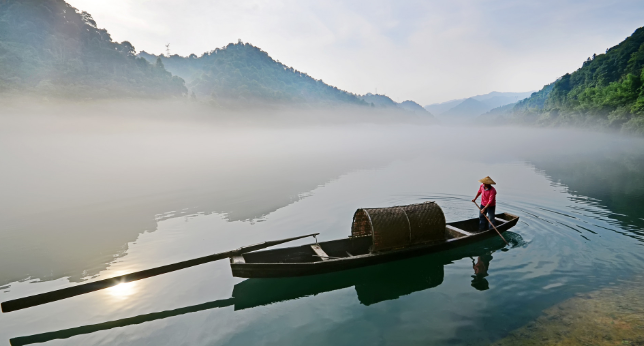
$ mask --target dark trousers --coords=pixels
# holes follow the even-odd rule
[[[483,213],[479,212],[479,230],[487,230],[492,228],[492,227],[488,221]],[[495,207],[497,206],[490,206],[486,209],[485,213],[487,214],[490,221],[495,222]],[[482,204],[480,207],[482,210],[484,207]]]

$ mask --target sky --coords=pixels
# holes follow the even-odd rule
[[[592,54],[600,54],[623,40],[644,24],[644,1],[579,0],[575,1],[563,0],[519,1],[513,0],[429,1],[249,0],[222,1],[213,0],[66,0],[73,6],[92,15],[99,27],[107,29],[115,41],[130,41],[138,51],[158,54],[166,51],[165,44],[170,43],[170,53],[186,56],[192,53],[199,55],[239,40],[250,43],[266,51],[272,58],[334,86],[358,94],[373,93],[386,94],[398,102],[411,99],[423,105],[468,97],[494,91],[511,92],[536,91],[566,73],[575,71]]]

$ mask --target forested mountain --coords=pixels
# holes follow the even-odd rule
[[[644,133],[644,28],[639,28],[629,37],[619,44],[607,50],[605,54],[594,55],[586,60],[579,69],[571,74],[566,74],[556,81],[516,105],[513,110],[513,118],[521,122],[534,123],[544,125],[577,125],[610,127],[630,132]]]
[[[543,109],[547,98],[549,94],[552,90],[555,84],[554,82],[543,87],[540,91],[533,93],[530,97],[525,99],[518,102],[516,106],[517,109],[521,109],[538,110]]]
[[[80,12],[62,0],[1,0],[0,5],[0,92],[25,91],[48,95],[72,97],[105,97],[128,96],[163,97],[184,94],[187,90],[182,79],[173,76],[160,65],[151,64],[144,60],[134,56],[135,48],[128,42],[113,42],[108,32],[99,28],[88,12]]]
[[[185,80],[187,85],[188,84],[200,76],[204,72],[207,59],[199,59],[196,54],[191,54],[187,58],[177,55],[177,54],[169,56],[161,55],[156,55],[150,54],[142,50],[137,56],[145,59],[151,63],[155,63],[160,58],[164,66],[164,67],[174,75],[178,76]]]
[[[334,87],[272,59],[267,53],[250,44],[240,42],[196,56],[156,56],[141,52],[137,57],[134,46],[126,41],[114,42],[107,30],[99,28],[89,13],[79,11],[62,0],[0,0],[0,92],[11,96],[17,93],[61,97],[84,98],[145,97],[161,98],[189,95],[202,99],[211,104],[224,106],[282,104],[314,106],[335,105],[356,105],[365,107],[369,105],[357,95]]]
[[[475,123],[483,125],[498,125],[507,124],[512,113],[513,109],[517,103],[513,103],[497,107],[487,112],[482,114],[475,118]]]
[[[429,116],[433,115],[419,104],[415,102],[410,100],[406,100],[398,104],[399,107],[404,109],[408,111],[414,112],[420,114],[431,115]]]
[[[306,74],[272,59],[265,51],[248,43],[229,43],[226,47],[208,52],[199,57],[193,55],[182,57],[175,55],[170,57],[156,56],[142,52],[140,56],[151,60],[160,59],[169,71],[188,80],[188,88],[199,98],[209,98],[214,104],[226,105],[259,103],[260,104],[299,104],[316,105],[349,104],[366,106],[367,104],[356,95],[329,85]]]

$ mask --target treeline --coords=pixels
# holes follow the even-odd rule
[[[629,37],[618,45],[607,50],[605,54],[594,55],[584,62],[581,68],[571,74],[567,74],[528,98],[517,103],[512,112],[514,120],[524,123],[530,123],[542,125],[575,125],[614,128],[627,132],[644,134],[644,28],[639,28]]]
[[[23,92],[55,96],[89,98],[122,97],[157,97],[178,96],[187,93],[184,81],[165,70],[161,64],[151,64],[146,60],[135,56],[135,48],[128,42],[113,42],[107,30],[98,28],[91,15],[86,12],[80,12],[62,0],[0,0],[0,93]]]
[[[193,54],[187,57],[175,55],[168,57],[151,55],[141,51],[139,55],[153,61],[160,58],[169,71],[186,79],[188,88],[198,98],[206,98],[216,104],[237,104],[241,102],[247,105],[255,102],[273,104],[287,103],[292,104],[322,105],[339,103],[344,104],[367,105],[359,96],[327,84],[291,67],[285,65],[271,58],[268,53],[248,43],[229,43],[226,47],[205,53],[199,57]]]

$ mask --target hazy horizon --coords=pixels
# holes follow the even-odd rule
[[[173,101],[110,100],[86,102],[51,101],[38,103],[18,102],[5,108],[0,119],[0,142],[6,166],[0,177],[5,195],[0,212],[6,226],[0,233],[6,244],[20,244],[4,248],[3,256],[5,264],[28,244],[38,249],[38,255],[29,261],[6,268],[0,276],[0,286],[25,279],[24,273],[44,281],[67,276],[73,281],[98,273],[125,254],[121,249],[124,243],[133,242],[141,232],[154,232],[161,221],[188,215],[216,213],[227,222],[260,223],[269,215],[308,196],[314,191],[348,174],[361,171],[372,172],[426,155],[430,159],[419,175],[438,176],[463,175],[461,190],[474,189],[478,175],[504,176],[504,185],[517,183],[509,172],[499,168],[489,172],[487,166],[504,162],[525,166],[528,161],[550,159],[553,152],[575,156],[587,152],[610,156],[615,151],[637,152],[644,144],[641,138],[622,138],[613,134],[595,133],[591,139],[585,131],[570,129],[547,129],[500,127],[494,141],[497,158],[491,160],[470,149],[479,141],[477,127],[443,126],[386,113],[358,112],[354,109],[308,110],[297,109],[216,111],[204,105]],[[460,169],[463,162],[477,162],[482,166],[471,172]],[[438,188],[441,184],[431,179],[412,189]],[[371,192],[361,191],[368,204]],[[48,242],[60,242],[59,247],[49,248]],[[340,210],[349,216],[353,208]]]

